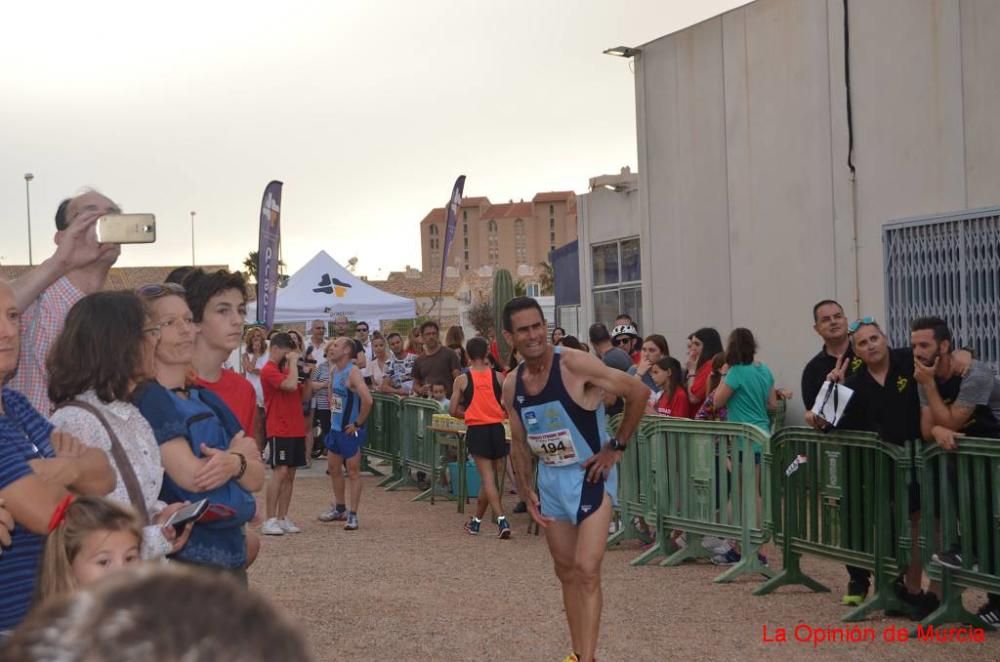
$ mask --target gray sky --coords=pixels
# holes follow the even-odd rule
[[[0,52],[0,197],[5,203],[0,263],[27,264],[24,172],[31,172],[32,236],[35,262],[52,253],[53,215],[59,200],[84,186],[96,187],[130,210],[156,213],[159,237],[155,246],[125,247],[119,266],[190,263],[190,210],[196,210],[196,261],[238,265],[257,242],[257,218],[263,188],[271,178],[284,181],[283,255],[292,273],[322,247],[342,263],[357,255],[359,273],[376,279],[420,261],[418,223],[430,208],[445,205],[456,175],[467,174],[466,195],[485,195],[497,203],[549,190],[585,191],[589,177],[636,165],[633,77],[627,61],[600,54],[604,48],[646,42],[744,3],[739,0],[532,1],[332,0],[325,2],[174,2],[152,6],[144,2],[22,2],[6,6]]]

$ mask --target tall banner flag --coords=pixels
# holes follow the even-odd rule
[[[273,324],[276,306],[276,293],[278,281],[278,250],[280,239],[280,212],[282,189],[282,181],[271,181],[267,186],[263,195],[260,215],[257,278],[257,320],[270,330]]]
[[[456,179],[446,211],[446,226],[444,242],[439,292],[439,301],[441,301],[448,259],[449,249],[455,234],[457,221],[457,213],[462,199],[466,175],[461,175]],[[441,309],[439,307],[439,318]]]

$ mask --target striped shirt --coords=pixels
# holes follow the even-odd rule
[[[48,397],[48,375],[45,364],[48,353],[55,340],[64,328],[66,318],[71,307],[86,295],[64,276],[56,281],[39,295],[35,301],[24,310],[21,319],[21,331],[20,358],[17,372],[9,384],[10,388],[24,395],[35,409],[44,416],[48,416],[52,409],[52,404]]]
[[[3,388],[1,394],[4,412],[0,417],[0,490],[4,490],[24,478],[33,474],[29,460],[55,457],[49,440],[52,427],[31,405],[25,396],[8,388]],[[12,536],[12,545],[0,554],[0,631],[12,629],[24,618],[31,604],[45,537],[33,533],[20,524],[16,524]]]
[[[315,392],[315,409],[330,410],[329,396],[330,366],[325,360],[317,365],[312,374],[311,380],[317,382],[321,382],[327,385],[327,387],[317,389]]]

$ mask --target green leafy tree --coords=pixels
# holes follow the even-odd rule
[[[252,250],[245,259],[242,264],[245,268],[245,272],[249,281],[257,282],[258,258],[258,251]],[[279,285],[284,286],[287,282],[288,277],[285,271],[285,263],[279,259],[278,264],[278,273]]]
[[[541,295],[546,296],[554,294],[554,272],[553,265],[547,261],[539,262],[540,271],[539,274],[539,282]]]
[[[467,315],[470,322],[480,336],[487,337],[490,329],[494,326],[495,315],[492,303],[488,301],[485,301],[474,305],[468,309]]]

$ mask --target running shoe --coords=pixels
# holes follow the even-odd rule
[[[502,539],[510,539],[512,532],[510,526],[505,516],[500,516],[497,521],[498,531],[498,537]]]
[[[963,567],[963,559],[959,549],[954,547],[945,551],[933,554],[931,559],[943,566],[956,570],[961,570]]]
[[[730,566],[740,562],[741,558],[740,553],[733,549],[729,549],[725,554],[716,554],[711,558],[711,562],[716,565],[723,566]]]
[[[571,653],[563,659],[562,662],[579,662],[579,658],[575,653]]]
[[[298,527],[287,517],[278,521],[278,525],[285,533],[290,534],[295,534],[301,532],[301,528]]]
[[[842,598],[841,604],[845,606],[857,606],[861,605],[867,596],[871,584],[867,582],[858,582],[850,580],[845,594]]]
[[[352,531],[359,529],[359,521],[357,515],[352,513],[348,515],[344,530]]]
[[[706,550],[712,552],[713,555],[719,555],[724,554],[730,550],[731,546],[727,540],[714,536],[703,536],[702,541],[702,547]]]
[[[995,629],[1000,628],[1000,608],[993,606],[989,602],[977,611],[977,614],[982,620]]]
[[[481,520],[473,517],[465,523],[465,530],[471,535],[478,535],[480,531]]]
[[[346,521],[348,517],[348,514],[346,510],[338,510],[335,506],[331,506],[329,510],[322,513],[318,516],[319,520],[324,522],[341,521]]]
[[[261,533],[264,535],[273,535],[277,536],[284,535],[285,532],[277,519],[272,517],[265,521],[261,528]]]

